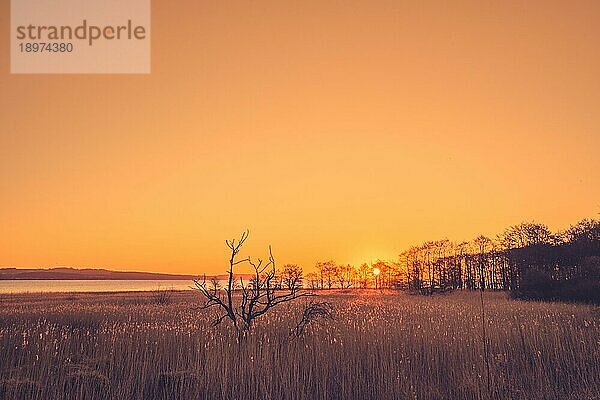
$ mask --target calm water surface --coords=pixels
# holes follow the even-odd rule
[[[129,291],[149,291],[161,289],[189,290],[193,285],[193,281],[189,280],[0,280],[0,293],[48,292],[106,292]]]

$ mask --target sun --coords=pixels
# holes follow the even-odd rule
[[[373,275],[378,276],[380,273],[381,272],[379,268],[374,268],[373,271]]]

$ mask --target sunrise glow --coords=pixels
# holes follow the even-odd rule
[[[61,265],[177,273],[223,273],[226,250],[223,241],[249,229],[253,236],[247,253],[263,256],[270,243],[279,262],[301,264],[307,271],[326,259],[355,266],[378,259],[394,260],[410,245],[434,238],[468,241],[480,233],[492,236],[512,224],[536,219],[557,230],[600,211],[600,134],[600,97],[599,2],[411,2],[363,1],[341,6],[332,2],[306,1],[290,7],[284,2],[200,2],[176,0],[152,3],[152,73],[148,75],[9,75],[7,62],[0,65],[0,125],[0,169],[1,267],[47,267]],[[8,40],[0,41],[0,52],[8,54]],[[1,22],[8,27],[8,11]]]

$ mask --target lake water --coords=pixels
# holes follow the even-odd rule
[[[132,291],[150,291],[160,289],[188,290],[195,284],[190,280],[0,280],[0,293],[50,292],[109,292]]]

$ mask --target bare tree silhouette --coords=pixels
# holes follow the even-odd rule
[[[283,286],[289,290],[296,289],[300,289],[303,285],[303,272],[302,267],[295,264],[286,264],[283,268],[281,275],[282,281]]]
[[[206,282],[206,275],[202,281],[198,280],[194,281],[196,288],[206,299],[205,304],[200,308],[205,309],[216,307],[221,311],[221,315],[212,323],[215,327],[225,319],[229,319],[236,328],[241,331],[248,331],[256,319],[264,314],[277,305],[303,297],[313,296],[313,293],[301,292],[297,284],[282,290],[276,283],[276,273],[275,262],[270,245],[268,257],[266,264],[261,258],[254,262],[250,257],[237,259],[239,252],[249,236],[249,230],[241,234],[239,240],[226,240],[226,245],[231,250],[229,261],[227,286],[221,289],[215,282]],[[245,283],[241,277],[239,283],[235,279],[234,270],[236,266],[243,263],[248,263],[253,269],[253,275],[249,282]],[[234,300],[234,293],[239,289],[241,295],[239,301]]]

